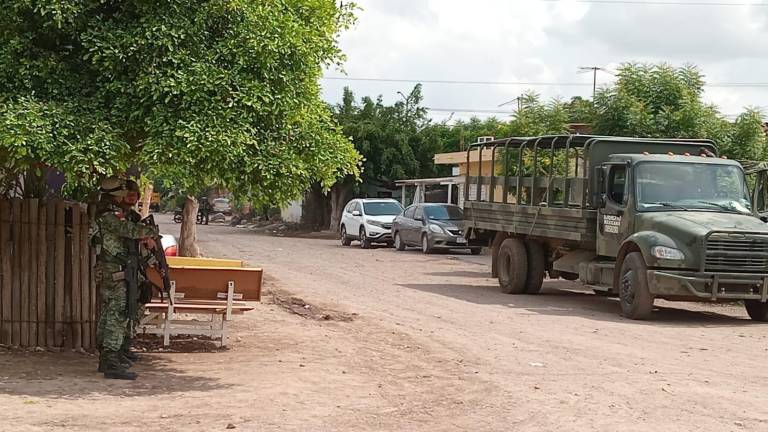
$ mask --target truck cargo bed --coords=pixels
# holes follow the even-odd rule
[[[597,211],[589,209],[578,209],[556,208],[473,201],[465,201],[464,206],[464,220],[467,228],[491,230],[526,235],[564,239],[574,241],[595,241],[597,226]]]

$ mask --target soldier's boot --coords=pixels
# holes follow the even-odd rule
[[[106,358],[104,354],[102,353],[99,357],[99,362],[97,372],[101,373],[105,372],[106,368]],[[130,361],[125,360],[118,357],[118,360],[121,366],[126,369],[130,368],[132,365]]]
[[[138,377],[137,373],[128,371],[119,361],[117,352],[112,351],[103,353],[104,359],[104,377],[107,379],[134,380]]]
[[[137,353],[131,351],[132,338],[125,338],[122,346],[120,352],[123,358],[132,364],[140,360],[141,356]]]

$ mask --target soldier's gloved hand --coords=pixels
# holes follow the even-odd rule
[[[142,245],[146,247],[148,249],[153,249],[157,248],[157,245],[154,239],[150,237],[146,237],[141,240]]]

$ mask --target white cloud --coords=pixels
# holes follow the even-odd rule
[[[595,65],[614,67],[624,61],[664,61],[675,64],[694,62],[706,73],[710,82],[763,81],[768,64],[761,52],[768,42],[768,7],[717,7],[585,4],[574,1],[542,2],[531,0],[361,0],[358,26],[341,36],[341,46],[349,58],[344,68],[350,77],[396,78],[446,80],[553,82],[581,82],[589,85],[581,87],[557,87],[424,84],[425,105],[430,107],[492,110],[530,88],[546,98],[591,95],[591,74],[577,74],[577,67]],[[768,106],[768,88],[708,88],[704,98],[719,105],[724,113],[737,113],[746,105]],[[396,92],[409,90],[413,84],[399,83],[323,80],[324,98],[330,102],[339,101],[344,85],[350,86],[358,96],[382,94],[387,102],[399,98]],[[602,73],[598,78],[599,83],[609,82],[613,77]],[[447,118],[451,113],[433,112],[436,120]],[[454,118],[469,117],[468,113],[456,113]],[[338,76],[337,72],[329,71],[328,76]]]

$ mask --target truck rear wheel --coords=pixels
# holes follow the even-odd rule
[[[757,300],[745,300],[745,307],[749,316],[752,320],[764,322],[768,322],[768,303],[764,303]]]
[[[649,290],[647,279],[647,267],[641,253],[639,252],[631,252],[625,257],[621,267],[618,290],[619,292],[619,298],[623,316],[630,319],[637,320],[647,319],[653,310],[654,299]]]
[[[498,278],[502,293],[513,294],[517,294],[524,293],[526,289],[526,282],[528,270],[528,263],[526,247],[523,241],[518,238],[509,238],[504,240],[499,249],[497,260]]]
[[[533,240],[526,240],[525,244],[527,255],[527,274],[525,286],[525,292],[529,294],[536,294],[540,292],[546,272],[546,256],[545,251],[540,242]]]

